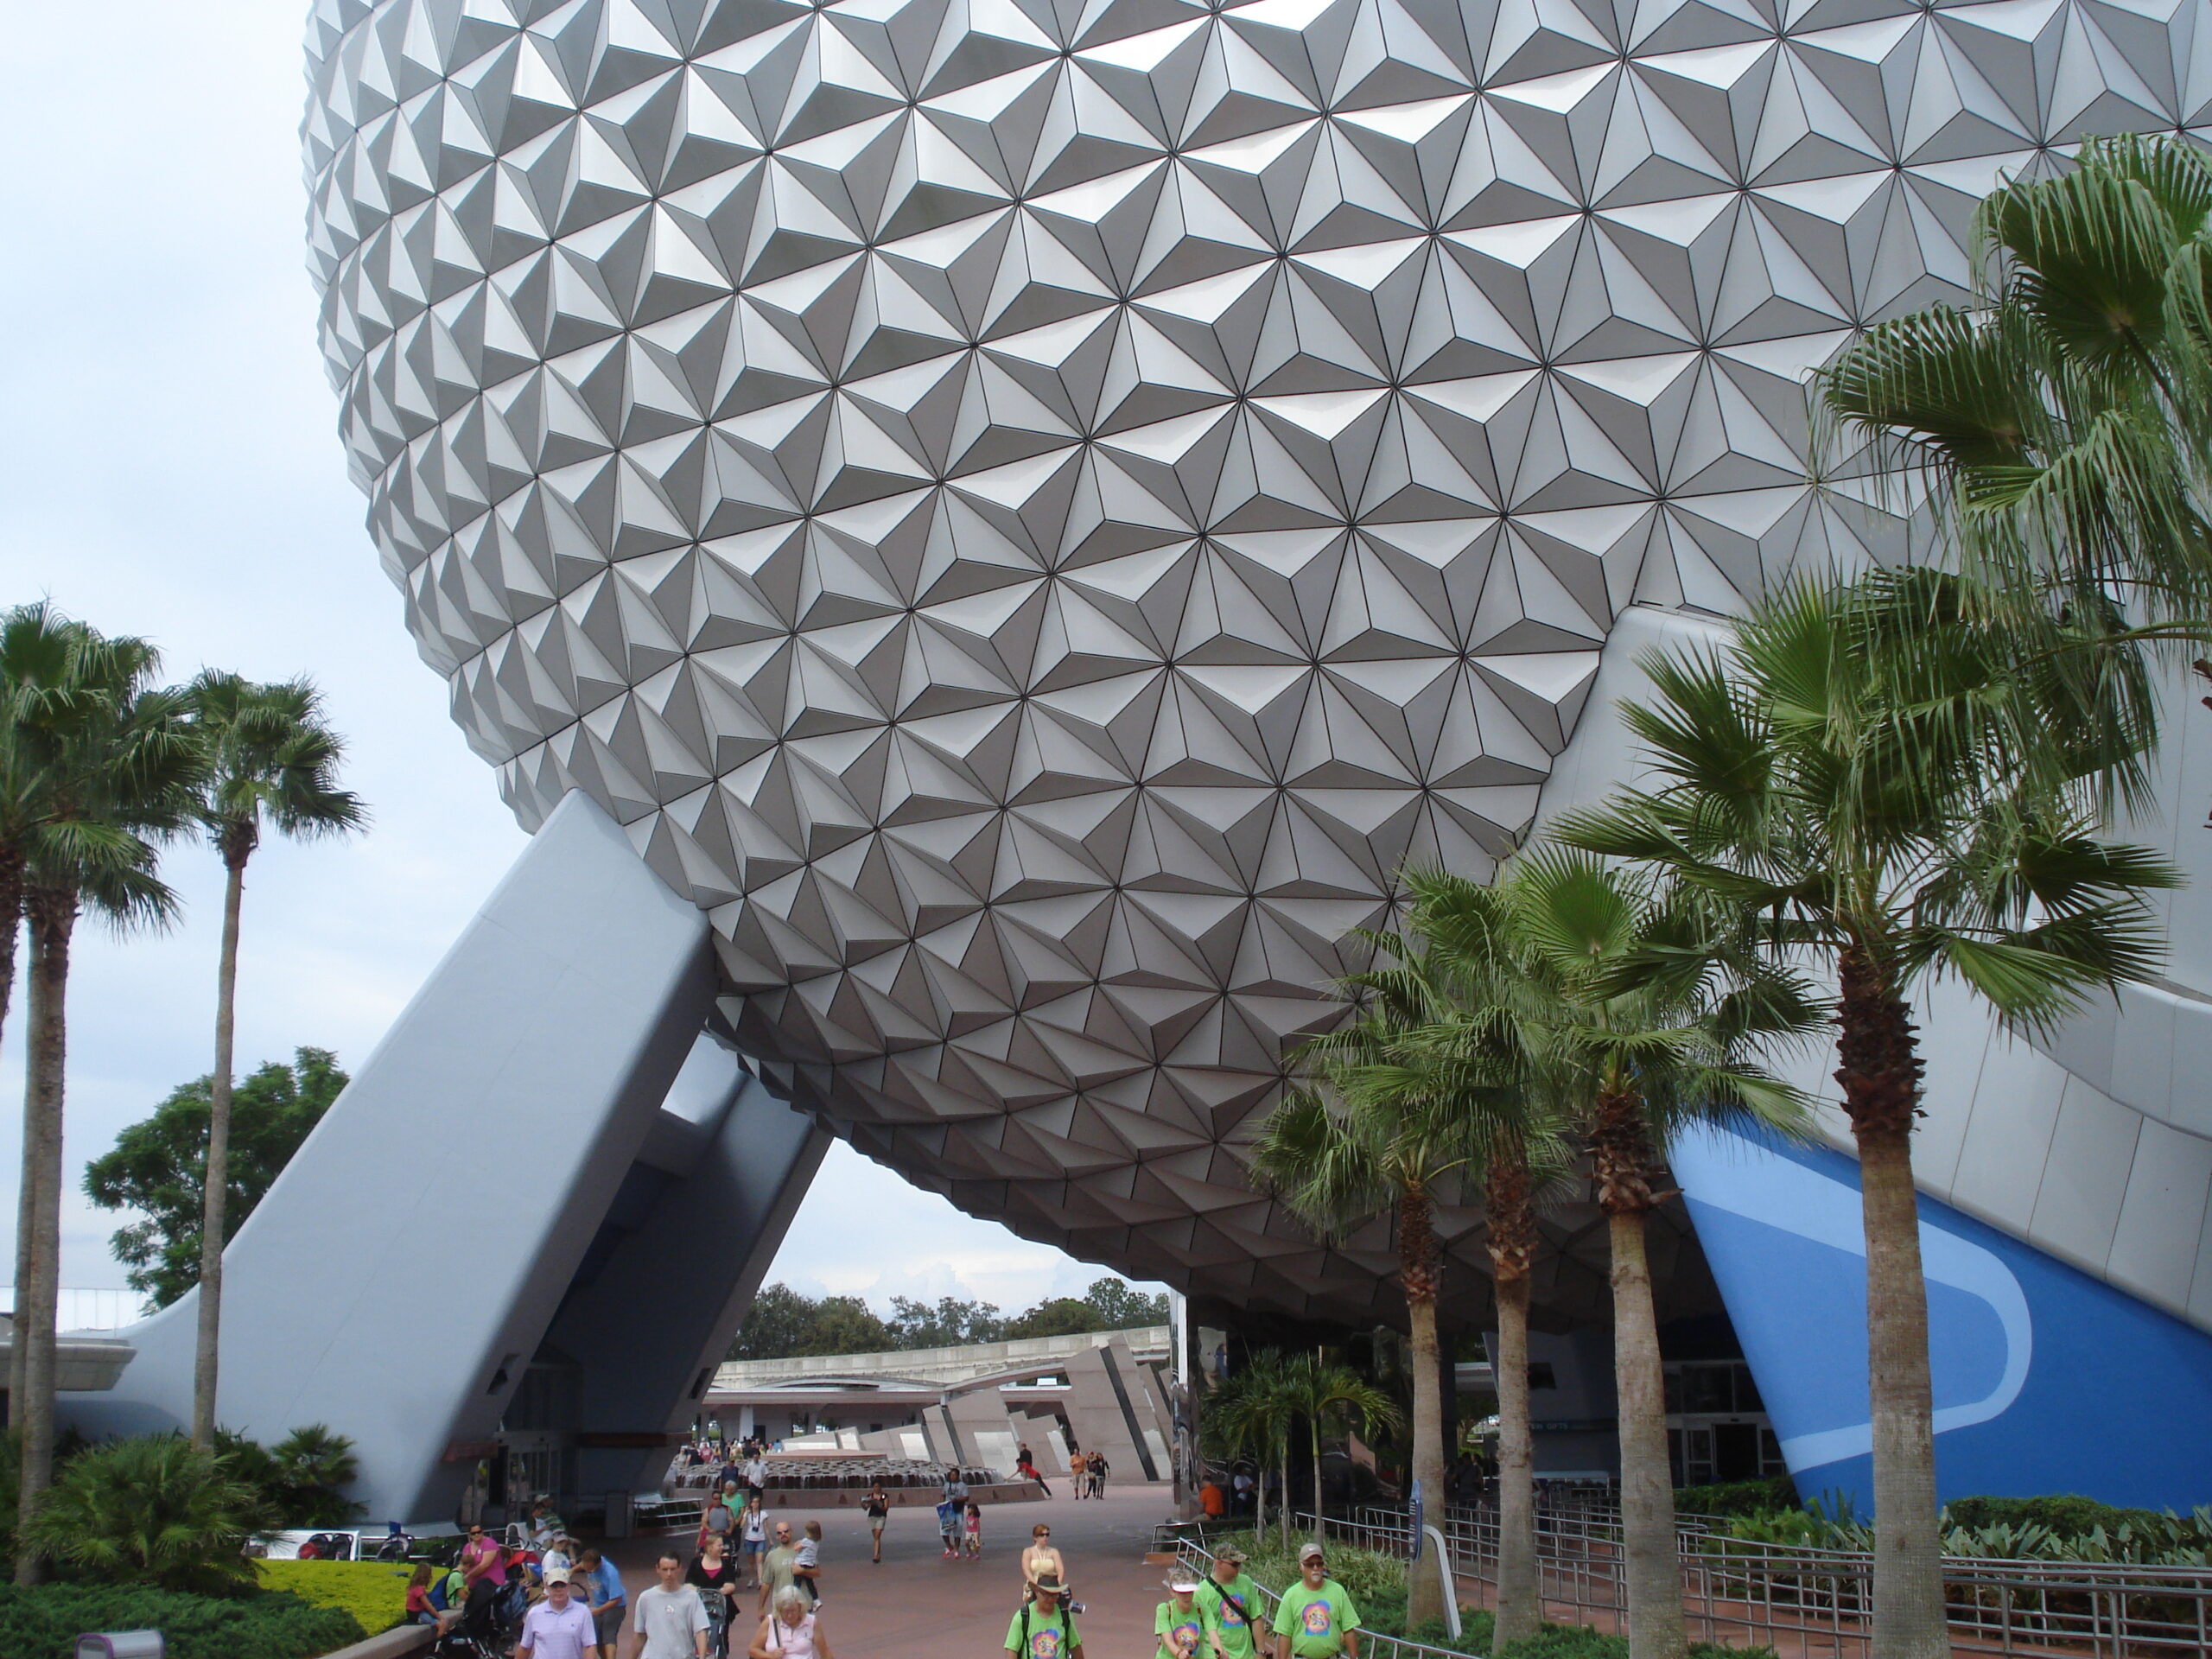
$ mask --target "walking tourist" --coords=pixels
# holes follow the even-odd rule
[[[1058,1575],[1047,1573],[1030,1586],[1030,1594],[1009,1624],[1003,1649],[1014,1659],[1080,1659],[1083,1644],[1071,1611],[1063,1605],[1065,1591]]]
[[[719,1535],[727,1540],[732,1534],[744,1501],[739,1497],[735,1481],[724,1482],[720,1492],[710,1492],[702,1503],[701,1523],[694,1549],[702,1549],[709,1535]]]
[[[961,1506],[947,1497],[935,1507],[939,1528],[943,1559],[953,1560],[957,1554]]]
[[[1075,1497],[1079,1500],[1086,1496],[1087,1461],[1085,1455],[1078,1446],[1071,1450],[1070,1463],[1070,1475]]]
[[[757,1499],[764,1497],[767,1476],[767,1465],[757,1445],[741,1468],[749,1496]]]
[[[754,1592],[763,1588],[762,1565],[766,1548],[766,1520],[760,1498],[756,1495],[748,1498],[739,1524],[741,1563],[750,1575],[747,1588]]]
[[[961,1470],[957,1466],[948,1466],[944,1473],[943,1496],[945,1500],[957,1504],[963,1503],[969,1496],[969,1490]]]
[[[788,1656],[790,1659],[833,1659],[831,1649],[818,1624],[818,1615],[806,1607],[803,1598],[796,1589],[787,1588],[778,1592],[749,1649],[750,1659],[778,1659],[778,1656]]]
[[[588,1659],[596,1650],[595,1623],[584,1603],[573,1596],[567,1575],[555,1573],[547,1576],[545,1599],[531,1608],[524,1619],[516,1659]]]
[[[769,1549],[761,1561],[760,1591],[756,1611],[765,1616],[772,1606],[777,1592],[795,1586],[793,1570],[798,1554],[793,1544],[791,1527],[788,1522],[779,1520],[773,1527],[774,1547]]]
[[[871,1487],[863,1503],[864,1512],[868,1519],[871,1533],[874,1563],[880,1564],[882,1539],[890,1507],[887,1494],[879,1478]]]
[[[709,1618],[709,1650],[718,1656],[727,1652],[727,1635],[741,1581],[740,1573],[734,1561],[725,1554],[724,1540],[710,1534],[703,1548],[687,1569],[684,1580],[700,1591]]]
[[[1065,1583],[1065,1567],[1059,1553],[1051,1543],[1050,1524],[1039,1522],[1033,1526],[1032,1544],[1024,1550],[1021,1558],[1025,1596],[1033,1591],[1036,1583],[1048,1574]]]
[[[1222,1659],[1252,1659],[1272,1652],[1273,1638],[1259,1586],[1243,1569],[1247,1556],[1235,1546],[1224,1545],[1216,1552],[1211,1570],[1195,1594],[1198,1602],[1211,1617]]]
[[[461,1554],[460,1562],[464,1581],[464,1593],[481,1580],[495,1589],[505,1582],[505,1551],[499,1542],[488,1536],[481,1523],[472,1523],[467,1529],[467,1539]]]
[[[810,1519],[804,1523],[803,1537],[798,1541],[793,1567],[793,1583],[804,1595],[810,1612],[817,1609],[821,1601],[819,1554],[823,1536],[822,1522]]]
[[[1096,1499],[1103,1499],[1109,1471],[1108,1460],[1103,1452],[1094,1451],[1087,1457],[1087,1471],[1090,1497]]]
[[[663,1552],[656,1564],[656,1584],[640,1593],[632,1618],[632,1659],[708,1659],[712,1622],[697,1588],[684,1581],[684,1565],[674,1552]]]
[[[1349,1659],[1358,1659],[1357,1612],[1343,1586],[1326,1575],[1323,1547],[1318,1542],[1306,1542],[1299,1552],[1300,1580],[1283,1593],[1276,1611],[1277,1659],[1334,1659],[1340,1653]]]
[[[963,1517],[963,1529],[966,1554],[969,1560],[979,1560],[982,1550],[982,1513],[979,1504],[971,1498],[965,1505]]]
[[[1164,1581],[1171,1595],[1155,1609],[1155,1634],[1158,1643],[1154,1659],[1198,1659],[1203,1650],[1219,1659],[1224,1651],[1212,1617],[1195,1599],[1199,1582],[1195,1573],[1178,1565]]]
[[[616,1659],[616,1644],[626,1610],[626,1594],[617,1569],[595,1548],[585,1548],[572,1572],[572,1582],[587,1589],[589,1609],[594,1624],[600,1659]]]
[[[1017,1459],[1017,1471],[1026,1478],[1035,1481],[1044,1496],[1049,1498],[1052,1495],[1052,1490],[1042,1474],[1036,1467],[1030,1450],[1026,1446],[1020,1448]]]

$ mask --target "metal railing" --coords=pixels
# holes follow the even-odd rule
[[[2106,1659],[2159,1659],[2167,1655],[2212,1653],[2212,1567],[2160,1567],[2124,1564],[1946,1557],[1943,1576],[1954,1651],[2003,1655],[2055,1652]],[[1832,1653],[1839,1659],[1864,1659],[1870,1640],[1872,1557],[1866,1552],[1758,1542],[1726,1537],[1697,1518],[1686,1518],[1676,1535],[1686,1607],[1693,1637]],[[1546,1614],[1622,1630],[1626,1611],[1618,1511],[1593,1506],[1541,1506],[1536,1516],[1538,1572]],[[1498,1522],[1494,1509],[1449,1510],[1442,1523],[1456,1573],[1495,1586]],[[1325,1520],[1328,1536],[1402,1555],[1409,1550],[1410,1529],[1401,1510],[1368,1508]]]
[[[1361,1659],[1421,1659],[1427,1655],[1440,1659],[1469,1659],[1464,1650],[1440,1648],[1400,1637],[1378,1632],[1357,1626]],[[1178,1563],[1200,1578],[1211,1575],[1214,1555],[1188,1535],[1173,1536],[1173,1546]],[[1263,1586],[1256,1586],[1272,1630],[1281,1595]],[[1162,1529],[1155,1529],[1155,1541],[1160,1541]]]

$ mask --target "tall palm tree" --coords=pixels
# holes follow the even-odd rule
[[[1410,958],[1402,939],[1376,936],[1381,954],[1399,964],[1371,969],[1358,981],[1375,1008],[1393,1011],[1405,1027],[1407,1058],[1428,1065],[1462,1053],[1478,1058],[1480,1077],[1513,1078],[1516,1094],[1479,1093],[1475,1103],[1490,1111],[1479,1178],[1496,1310],[1497,1344],[1491,1357],[1498,1402],[1498,1551],[1493,1637],[1499,1647],[1539,1633],[1542,1601],[1536,1554],[1532,1421],[1529,1386],[1529,1318],[1540,1200],[1567,1172],[1565,1126],[1549,1096],[1538,1093],[1525,1014],[1526,985],[1508,906],[1497,887],[1415,871],[1406,875],[1424,952]]]
[[[2212,632],[2212,162],[2195,145],[2168,136],[2087,139],[2069,171],[2007,182],[1989,194],[1976,216],[1980,294],[1973,309],[1937,307],[1878,324],[1838,356],[1817,379],[1823,468],[1874,467],[1907,486],[1904,500],[1932,487],[1947,558],[1982,614],[2015,635],[2023,658],[2040,658],[2073,683],[2073,698],[2109,739],[2104,786],[2132,800],[2140,795],[2157,722],[2156,689],[2145,657]],[[2033,744],[2024,744],[2016,763],[2036,764]]]
[[[344,742],[326,721],[319,692],[305,679],[274,683],[254,683],[232,673],[206,671],[188,688],[193,731],[207,758],[197,816],[224,864],[226,877],[219,969],[215,1044],[204,1192],[191,1442],[203,1451],[213,1451],[218,1379],[223,1250],[227,1239],[228,1162],[238,950],[245,869],[266,828],[300,839],[346,833],[362,825],[366,815],[358,798],[336,785]]]
[[[1803,1131],[1806,1103],[1798,1092],[1745,1057],[1761,1040],[1800,1038],[1817,1027],[1823,1010],[1798,981],[1748,952],[1730,951],[1727,934],[1648,880],[1577,853],[1547,848],[1516,857],[1501,888],[1519,962],[1541,1085],[1554,1093],[1587,1147],[1596,1200],[1607,1220],[1620,1460],[1624,1566],[1632,1659],[1681,1659],[1688,1649],[1665,1418],[1662,1368],[1647,1247],[1648,1225],[1662,1198],[1656,1181],[1664,1150],[1675,1135],[1694,1123],[1749,1121],[1791,1135]],[[1452,902],[1448,882],[1422,896],[1429,906]]]
[[[1261,1472],[1255,1483],[1255,1533],[1264,1534],[1267,1523],[1265,1473],[1272,1465],[1287,1465],[1289,1414],[1285,1403],[1286,1365],[1282,1354],[1270,1348],[1251,1355],[1224,1380],[1217,1384],[1208,1398],[1202,1431],[1227,1459],[1251,1458]],[[1287,1509],[1287,1491],[1284,1491],[1284,1509]]]
[[[1516,1084],[1510,1059],[1471,1039],[1451,1046],[1422,1039],[1440,1019],[1483,1021],[1482,1003],[1454,996],[1441,969],[1389,935],[1365,936],[1398,965],[1351,976],[1343,988],[1363,1005],[1349,1026],[1305,1044],[1294,1059],[1304,1078],[1267,1117],[1251,1150],[1253,1176],[1324,1237],[1336,1237],[1394,1210],[1400,1276],[1408,1309],[1414,1400],[1412,1474],[1430,1502],[1440,1503],[1445,1488],[1444,1430],[1437,1307],[1443,1264],[1433,1220],[1440,1195],[1476,1185],[1495,1152],[1507,1142],[1526,1147],[1554,1133]],[[1427,1574],[1409,1585],[1409,1622],[1442,1616],[1441,1587]]]
[[[1325,1363],[1315,1356],[1302,1356],[1286,1368],[1284,1396],[1307,1426],[1316,1522],[1325,1519],[1322,1453],[1323,1436],[1333,1428],[1370,1437],[1382,1429],[1397,1426],[1402,1414],[1387,1393],[1347,1365]]]
[[[51,1478],[67,1039],[66,993],[72,943],[79,916],[87,911],[119,928],[164,922],[174,912],[175,898],[156,877],[155,842],[187,823],[201,758],[186,727],[182,694],[151,688],[159,654],[135,637],[107,638],[74,623],[67,713],[42,730],[50,805],[29,841],[25,864],[24,906],[30,946],[23,1170],[25,1226],[20,1244],[15,1344],[21,1356],[17,1393],[22,1437],[19,1508],[24,1524]],[[18,1582],[35,1582],[44,1568],[35,1550],[17,1556]]]
[[[1948,1653],[1935,1491],[1927,1316],[1910,1151],[1923,1071],[1908,998],[1924,979],[1955,976],[2015,1027],[2048,1027],[2092,989],[2152,976],[2160,957],[2145,892],[2175,885],[2175,871],[2149,850],[2099,842],[2088,793],[2098,774],[2128,757],[2095,751],[2099,734],[2069,727],[2074,696],[1962,593],[1960,577],[1908,569],[1842,588],[1804,584],[1781,590],[1754,608],[1721,647],[1645,659],[1652,697],[1622,707],[1655,774],[1653,783],[1553,826],[1560,841],[1601,855],[1638,861],[1750,918],[1777,957],[1830,968],[1840,988],[1837,1078],[1859,1154],[1867,1260],[1870,1384],[1876,1528],[1873,1650],[1876,1659],[1940,1659]],[[1888,652],[1886,632],[1905,613],[1919,618],[1916,650]],[[2068,732],[2065,758],[2025,752],[2032,734]]]

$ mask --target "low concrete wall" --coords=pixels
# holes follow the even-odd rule
[[[425,1650],[430,1646],[437,1632],[429,1625],[402,1625],[327,1655],[325,1659],[397,1659]]]

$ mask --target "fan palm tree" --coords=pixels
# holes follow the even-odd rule
[[[1425,1038],[1440,1020],[1483,1024],[1483,1003],[1455,993],[1444,968],[1388,934],[1363,936],[1397,964],[1348,977],[1341,987],[1363,1006],[1350,1025],[1303,1045],[1293,1061],[1304,1078],[1267,1117],[1252,1147],[1253,1178],[1325,1238],[1338,1238],[1379,1215],[1395,1211],[1400,1282],[1407,1300],[1414,1398],[1412,1471],[1424,1494],[1439,1503],[1445,1490],[1444,1431],[1437,1308],[1443,1264],[1433,1221],[1440,1194],[1476,1185],[1495,1154],[1510,1156],[1554,1135],[1513,1074],[1510,1058],[1470,1039],[1449,1045]],[[1409,1585],[1409,1621],[1442,1616],[1441,1587],[1426,1574]]]
[[[1370,1437],[1382,1429],[1395,1427],[1402,1420],[1398,1408],[1383,1390],[1348,1366],[1324,1363],[1316,1357],[1303,1356],[1286,1367],[1284,1396],[1306,1421],[1317,1525],[1325,1517],[1322,1478],[1322,1444],[1325,1434],[1332,1428]]]
[[[1681,1659],[1687,1650],[1660,1347],[1647,1248],[1648,1225],[1662,1197],[1656,1181],[1663,1151],[1675,1135],[1694,1123],[1751,1122],[1787,1134],[1802,1133],[1807,1104],[1798,1092],[1744,1057],[1762,1040],[1801,1038],[1819,1025],[1823,1010],[1796,978],[1759,960],[1755,950],[1730,951],[1724,932],[1646,880],[1576,853],[1548,848],[1516,857],[1500,890],[1517,960],[1535,1073],[1587,1147],[1595,1198],[1607,1221],[1618,1408],[1624,1577],[1632,1659]],[[1416,899],[1416,925],[1432,925],[1431,912],[1466,899],[1444,877]]]
[[[175,899],[156,874],[156,842],[187,823],[200,765],[200,751],[187,729],[182,695],[150,687],[159,656],[147,642],[132,637],[105,638],[76,623],[66,713],[41,731],[50,805],[27,849],[23,901],[30,944],[22,1241],[19,1243],[16,1342],[22,1445],[19,1509],[25,1524],[51,1478],[67,1039],[66,994],[72,942],[79,917],[87,911],[120,929],[163,923],[174,913]],[[27,1548],[17,1557],[17,1580],[34,1582],[43,1569],[38,1552]]]
[[[1541,1623],[1528,1348],[1531,1280],[1538,1244],[1537,1204],[1569,1167],[1564,1124],[1549,1096],[1538,1092],[1524,1014],[1527,992],[1505,897],[1498,889],[1447,876],[1411,871],[1405,878],[1424,951],[1414,958],[1395,935],[1373,936],[1381,956],[1398,965],[1374,968],[1356,981],[1372,1007],[1394,1014],[1405,1030],[1405,1058],[1420,1065],[1451,1064],[1456,1055],[1475,1059],[1479,1078],[1509,1077],[1516,1092],[1503,1095],[1479,1083],[1470,1103],[1490,1113],[1479,1176],[1496,1311],[1497,1344],[1491,1357],[1498,1402],[1498,1554],[1494,1635],[1499,1646],[1537,1634]]]
[[[224,864],[226,877],[219,969],[215,1039],[201,1232],[192,1443],[201,1451],[213,1451],[218,1378],[223,1251],[229,1233],[226,1214],[238,949],[245,869],[266,828],[300,839],[346,833],[363,824],[366,815],[356,796],[336,786],[343,742],[325,720],[320,695],[307,680],[262,684],[229,672],[203,671],[188,689],[192,728],[207,757],[197,816]]]
[[[1936,307],[1876,325],[1830,363],[1816,381],[1823,467],[1873,466],[1906,488],[1903,501],[1932,490],[1950,565],[1968,580],[1967,598],[2016,638],[2018,652],[2073,681],[2072,697],[2106,741],[2106,791],[2139,798],[2157,727],[2156,687],[2145,658],[2212,629],[2212,528],[2204,508],[2212,479],[2212,159],[2177,137],[2124,136],[2086,140],[2070,171],[2002,184],[1983,201],[1976,219],[1980,294],[1973,310]],[[2016,762],[2035,764],[2034,745],[2024,744]]]
[[[1651,700],[1622,706],[1655,773],[1653,787],[1631,790],[1553,826],[1559,840],[1600,855],[1639,861],[1755,921],[1760,940],[1781,959],[1825,963],[1840,985],[1837,1080],[1859,1153],[1866,1247],[1871,1414],[1878,1533],[1873,1640],[1877,1659],[1938,1659],[1948,1653],[1935,1491],[1927,1317],[1910,1154],[1923,1070],[1908,999],[1923,980],[1955,976],[2014,1027],[2047,1027],[2091,990],[2152,976],[2160,958],[2145,893],[2176,884],[2173,868],[2146,849],[2099,842],[2085,793],[2100,771],[2128,757],[2094,752],[2093,734],[2071,730],[2064,758],[2025,753],[2031,734],[2069,730],[2072,695],[1961,594],[1960,577],[1909,569],[1840,587],[1802,584],[1776,593],[1745,617],[1726,645],[1645,659]],[[1904,613],[1920,617],[1920,649],[1888,653],[1880,636]]]

